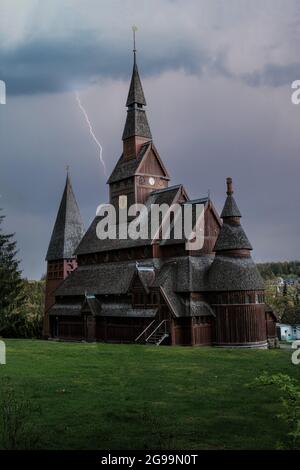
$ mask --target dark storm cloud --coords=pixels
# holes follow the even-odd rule
[[[76,86],[93,82],[100,78],[124,79],[128,77],[129,63],[129,56],[128,45],[121,44],[117,47],[112,47],[105,42],[101,42],[91,33],[82,33],[75,36],[59,40],[51,39],[28,42],[12,50],[5,51],[0,49],[0,75],[7,85],[7,91],[9,95],[16,95],[60,92],[68,90]],[[203,48],[199,52],[192,44],[182,42],[166,49],[165,55],[146,48],[138,59],[143,71],[143,76],[156,75],[169,70],[184,70],[188,73],[200,76],[205,72],[215,76],[222,76],[228,78],[232,78],[246,82],[249,86],[270,86],[275,87],[289,84],[300,77],[300,62],[287,65],[269,64],[264,65],[261,70],[250,73],[238,75],[232,72],[226,64],[226,49],[213,55]]]
[[[253,246],[256,260],[299,259],[300,201],[298,178],[300,171],[299,147],[300,106],[292,105],[290,83],[300,78],[297,45],[300,39],[300,19],[299,0],[230,0],[223,2],[216,0],[165,1],[157,0],[115,0],[111,2],[96,0],[71,0],[28,1],[0,0],[0,78],[6,81],[8,95],[7,104],[0,107],[0,204],[7,216],[5,223],[7,231],[15,231],[24,275],[37,279],[45,269],[44,259],[64,185],[66,164],[70,165],[73,186],[86,226],[91,222],[98,204],[108,200],[108,191],[98,153],[72,91],[78,90],[101,144],[108,172],[112,171],[122,149],[121,137],[126,115],[125,105],[132,64],[132,23],[139,26],[137,37],[138,62],[148,106],[147,113],[155,143],[172,178],[171,184],[183,183],[191,197],[205,196],[209,188],[216,208],[221,211],[225,196],[225,177],[233,176],[237,202],[243,215],[243,224]]]
[[[0,49],[0,75],[7,83],[8,94],[12,95],[31,94],[66,91],[75,85],[91,83],[99,78],[123,79],[128,77],[128,70],[130,66],[128,44],[124,45],[120,44],[116,49],[103,42],[99,42],[94,34],[86,33],[82,34],[60,40],[42,40],[26,43],[13,50],[5,51]],[[170,49],[167,55],[157,55],[150,50],[146,50],[139,62],[143,67],[143,76],[158,74],[167,70],[182,69],[190,73],[201,74],[204,68],[210,68],[217,71],[224,71],[221,60],[211,59],[206,51],[194,52],[193,47],[186,44],[181,44],[176,48]]]
[[[287,65],[270,64],[266,64],[261,71],[257,71],[251,74],[247,74],[240,77],[245,81],[251,86],[265,86],[278,87],[286,85],[291,85],[292,82],[300,78],[300,62]]]

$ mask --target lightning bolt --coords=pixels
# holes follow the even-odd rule
[[[82,112],[84,116],[89,129],[89,132],[99,149],[99,155],[100,161],[103,167],[105,176],[107,177],[107,174],[105,162],[103,158],[103,150],[102,146],[95,135],[92,125],[90,121],[87,113],[81,102],[80,97],[78,92],[76,90],[75,94],[76,100],[80,109]]]

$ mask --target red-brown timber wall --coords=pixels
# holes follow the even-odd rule
[[[64,317],[59,317],[58,322],[58,338],[66,340],[80,340],[85,339],[85,337],[83,317],[75,317],[68,316]],[[53,327],[53,322],[55,321],[55,317],[50,317],[51,327],[51,331]]]
[[[216,345],[225,346],[249,346],[261,343],[265,343],[267,339],[266,329],[265,312],[264,304],[238,304],[234,305],[215,305],[214,307],[216,315],[215,342]]]
[[[113,317],[98,317],[96,321],[96,339],[99,341],[103,341],[121,343],[123,342],[128,343],[133,343],[137,336],[149,325],[153,318],[135,318]]]

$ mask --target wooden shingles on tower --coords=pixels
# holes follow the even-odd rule
[[[54,226],[47,252],[46,261],[60,260],[73,258],[76,249],[84,234],[84,227],[79,209],[73,190],[70,177],[67,173],[66,183]]]

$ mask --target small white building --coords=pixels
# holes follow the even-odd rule
[[[279,338],[279,340],[284,341],[292,341],[300,339],[300,324],[294,325],[287,324],[281,323],[276,324],[277,330],[277,334]]]
[[[282,287],[284,284],[284,279],[281,277],[277,277],[276,282],[276,283],[278,287]]]

